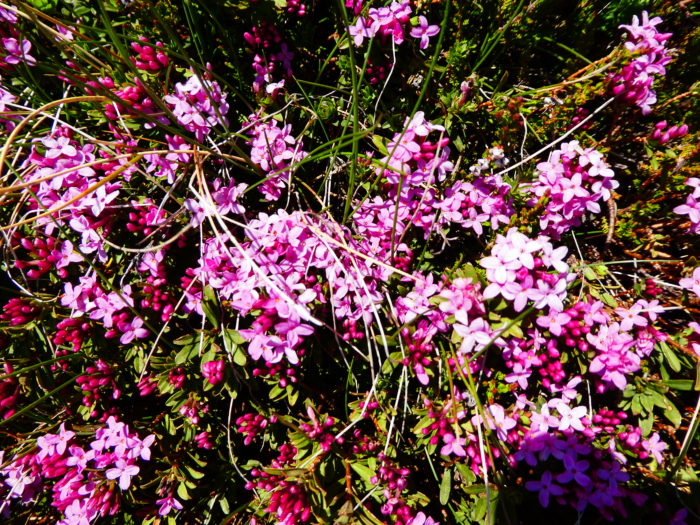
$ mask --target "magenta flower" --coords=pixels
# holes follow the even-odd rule
[[[202,365],[202,375],[208,380],[210,384],[215,385],[223,381],[224,362],[219,360],[220,361],[208,361]]]
[[[444,456],[448,456],[453,454],[456,456],[463,457],[467,456],[464,447],[466,443],[466,439],[462,437],[458,438],[451,433],[447,433],[443,435],[443,440],[446,444],[440,449],[440,454]]]
[[[5,63],[15,65],[24,62],[27,66],[32,66],[36,64],[36,59],[29,54],[32,46],[30,41],[26,40],[22,40],[21,44],[14,38],[2,38],[2,42],[8,54],[4,57]]]
[[[426,17],[421,15],[419,18],[419,25],[413,28],[410,33],[412,37],[420,39],[420,49],[424,49],[428,47],[429,43],[429,38],[436,35],[441,31],[438,25],[429,25]]]
[[[125,345],[137,338],[141,339],[147,337],[149,333],[147,329],[142,328],[143,324],[143,320],[136,316],[130,323],[124,322],[118,324],[119,330],[123,332],[120,338],[120,342]]]
[[[695,268],[691,277],[680,279],[679,283],[681,287],[685,288],[687,290],[691,291],[700,297],[700,266]]]
[[[177,511],[183,508],[182,504],[175,498],[172,496],[167,496],[167,497],[157,500],[156,504],[160,505],[158,512],[159,516],[165,516],[169,514],[173,509]]]
[[[586,416],[587,410],[586,406],[579,406],[572,409],[565,403],[562,401],[555,406],[560,415],[560,417],[558,429],[562,431],[572,428],[579,431],[583,431],[584,427],[581,420]]]
[[[661,440],[659,434],[655,432],[648,440],[643,440],[641,444],[644,449],[651,455],[652,455],[658,464],[661,465],[663,464],[664,460],[662,453],[667,447],[668,449],[668,444],[662,441]]]
[[[106,471],[106,478],[112,480],[119,478],[119,485],[122,490],[126,490],[130,487],[132,477],[138,474],[139,470],[139,467],[123,459],[118,459],[116,462],[115,467]]]
[[[526,488],[531,491],[535,492],[539,492],[538,498],[541,505],[546,508],[549,504],[550,495],[559,496],[564,493],[564,489],[561,487],[553,483],[553,476],[551,472],[545,471],[540,481],[530,481],[526,483]]]
[[[426,516],[423,512],[419,512],[407,525],[439,525],[439,523],[431,518],[433,517]]]

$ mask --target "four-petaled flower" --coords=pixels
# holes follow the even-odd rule
[[[107,470],[105,476],[106,474],[107,479],[113,480],[119,478],[119,485],[122,490],[126,490],[130,487],[132,477],[138,474],[140,468],[132,463],[122,459],[116,461],[115,467]]]
[[[444,456],[448,456],[452,454],[456,456],[462,457],[466,456],[466,452],[464,446],[466,443],[466,439],[462,437],[455,437],[452,433],[447,433],[443,435],[443,440],[446,444],[440,449],[440,454]]]
[[[436,35],[441,31],[438,25],[430,25],[425,17],[421,15],[419,18],[419,25],[413,28],[410,33],[412,37],[420,39],[420,49],[424,49],[428,47],[429,43],[429,38]]]
[[[531,491],[539,493],[538,498],[541,505],[546,508],[549,505],[550,495],[559,496],[564,493],[564,489],[558,485],[553,483],[553,476],[551,472],[547,471],[544,472],[540,481],[528,481],[526,484],[526,488]]]

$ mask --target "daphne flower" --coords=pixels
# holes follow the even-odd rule
[[[107,470],[105,476],[106,474],[107,479],[113,480],[119,478],[119,485],[122,490],[126,490],[130,487],[132,477],[138,474],[139,470],[139,467],[122,459],[118,459],[116,462],[115,467]]]
[[[584,406],[579,406],[572,409],[564,402],[560,402],[556,407],[560,415],[559,425],[558,430],[563,431],[572,428],[579,431],[583,431],[584,427],[581,421],[586,415],[588,409]]]
[[[642,440],[642,447],[653,456],[656,461],[659,465],[663,464],[664,459],[662,453],[668,446],[665,442],[661,441],[659,434],[655,432],[648,440]]]
[[[535,492],[539,492],[538,498],[541,505],[546,508],[549,504],[550,495],[558,496],[564,494],[564,489],[561,487],[553,483],[553,476],[551,472],[548,471],[544,472],[540,481],[530,481],[526,483],[526,488],[531,491]]]
[[[460,438],[455,437],[452,433],[447,433],[442,436],[445,444],[440,450],[440,454],[444,456],[448,456],[454,454],[455,456],[464,457],[466,456],[466,452],[464,446],[466,443],[466,439],[462,437]]]
[[[419,26],[414,27],[411,31],[410,35],[415,38],[419,38],[421,42],[420,43],[420,48],[423,49],[427,48],[429,44],[429,37],[437,35],[440,31],[439,26],[435,25],[429,25],[427,19],[423,16],[419,16]]]
[[[156,501],[156,504],[161,505],[158,512],[160,516],[165,516],[169,514],[173,509],[177,511],[183,508],[182,504],[175,498],[171,496],[166,497]]]
[[[377,29],[373,23],[367,25],[367,21],[363,17],[359,17],[354,25],[348,27],[348,32],[353,38],[354,44],[358,47],[362,45],[364,38],[373,38],[376,34]]]
[[[692,277],[680,279],[679,283],[681,287],[693,292],[700,297],[700,266],[695,268],[693,272]]]
[[[439,522],[437,522],[430,517],[425,515],[423,512],[419,512],[407,525],[439,525]]]

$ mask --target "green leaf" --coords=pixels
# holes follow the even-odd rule
[[[446,505],[449,500],[451,489],[451,484],[452,478],[451,471],[449,468],[444,471],[441,482],[440,487],[439,501],[442,505]]]
[[[177,493],[181,500],[189,500],[190,498],[187,488],[184,483],[180,483],[179,485],[178,483]]]
[[[385,139],[379,135],[373,134],[371,137],[372,142],[375,146],[384,156],[388,156],[389,152],[385,143]]]
[[[645,392],[645,393],[639,396],[638,397],[644,412],[647,413],[652,412],[655,404],[655,401],[653,397]]]
[[[650,413],[648,417],[644,418],[645,419],[640,418],[639,423],[640,428],[643,436],[649,435],[652,429],[654,421],[654,416]]]
[[[614,298],[613,296],[606,292],[603,292],[600,297],[603,302],[608,306],[613,307],[611,308],[616,308],[619,306],[617,302]]]
[[[590,281],[594,281],[596,279],[596,275],[592,268],[588,267],[590,266],[584,266],[582,270],[583,274],[586,279]]]
[[[231,356],[234,363],[242,367],[247,364],[247,355],[242,346],[246,341],[240,334],[238,331],[230,329],[224,329],[223,331],[224,345],[225,349]]]
[[[640,399],[641,396],[636,396],[632,398],[631,403],[631,410],[633,414],[638,415],[642,413],[644,411],[641,404]]]
[[[218,302],[216,294],[212,287],[208,285],[203,289],[202,308],[208,320],[215,329],[219,328],[219,316]]]
[[[298,399],[299,393],[299,391],[290,384],[291,385],[287,385],[286,390],[287,394],[287,398],[290,404],[290,405],[294,406],[296,403]]]
[[[693,381],[688,379],[669,379],[662,382],[662,384],[670,389],[675,390],[687,391],[691,391],[693,387]]]
[[[371,484],[370,480],[374,474],[374,472],[366,466],[359,463],[351,463],[351,467],[360,477],[364,481],[368,484]]]
[[[187,472],[193,479],[197,480],[202,479],[205,475],[205,474],[196,470],[190,466],[188,465],[184,465],[184,467]]]
[[[243,345],[248,341],[236,330],[228,329],[224,332],[230,339],[231,342],[236,345]]]
[[[669,403],[669,405],[664,411],[664,415],[677,429],[680,425],[682,420],[682,416],[677,408],[673,403]]]
[[[658,345],[662,353],[664,359],[672,370],[675,372],[680,372],[681,368],[682,368],[681,363],[675,353],[668,345],[665,341],[659,341]]]
[[[198,355],[198,348],[195,344],[190,346],[186,346],[175,355],[174,360],[176,365],[185,364]]]

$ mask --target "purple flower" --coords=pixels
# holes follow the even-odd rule
[[[450,433],[445,433],[443,436],[443,440],[446,444],[440,449],[440,454],[444,456],[448,456],[454,454],[455,456],[464,457],[466,456],[466,452],[464,446],[466,443],[466,439],[462,437],[458,438]]]
[[[119,478],[119,485],[122,490],[126,490],[130,487],[132,477],[138,474],[139,470],[139,467],[123,459],[118,459],[116,462],[115,467],[107,470],[106,475],[107,479],[113,480]]]
[[[662,453],[669,445],[661,440],[659,434],[655,432],[650,438],[649,440],[643,440],[641,444],[644,449],[651,454],[659,465],[663,465],[664,459]]]
[[[562,431],[572,428],[579,431],[583,431],[584,427],[581,421],[586,415],[588,409],[584,406],[579,406],[572,409],[565,402],[561,401],[555,406],[560,415],[560,417],[558,429]]]
[[[141,339],[147,337],[149,333],[147,329],[142,328],[143,324],[143,319],[136,317],[129,323],[125,322],[119,323],[118,327],[122,334],[120,338],[120,342],[125,345],[137,338]]]
[[[21,44],[14,38],[2,38],[2,42],[8,54],[4,57],[4,61],[8,64],[16,65],[22,62],[29,66],[32,66],[36,64],[36,59],[29,55],[32,46],[30,41],[26,40],[22,40]]]
[[[175,498],[172,496],[167,496],[167,497],[157,500],[156,504],[160,505],[158,513],[161,516],[165,516],[169,514],[173,509],[177,511],[183,508],[182,504]]]
[[[420,49],[424,49],[428,47],[429,43],[429,38],[436,35],[441,31],[438,25],[429,25],[426,17],[421,15],[419,18],[419,26],[414,27],[409,34],[415,38],[420,38]]]
[[[551,472],[545,471],[540,481],[528,481],[526,484],[526,489],[534,492],[539,492],[538,498],[541,505],[546,508],[549,504],[550,495],[559,496],[564,493],[564,489],[561,487],[553,483],[553,476]]]
[[[435,521],[431,517],[427,516],[422,512],[419,512],[407,525],[439,525],[439,522]]]
[[[567,483],[573,479],[582,487],[589,487],[591,484],[591,478],[585,473],[588,469],[590,465],[589,461],[585,460],[576,460],[576,453],[573,453],[565,455],[563,460],[565,471],[556,477],[557,482],[562,483]]]

